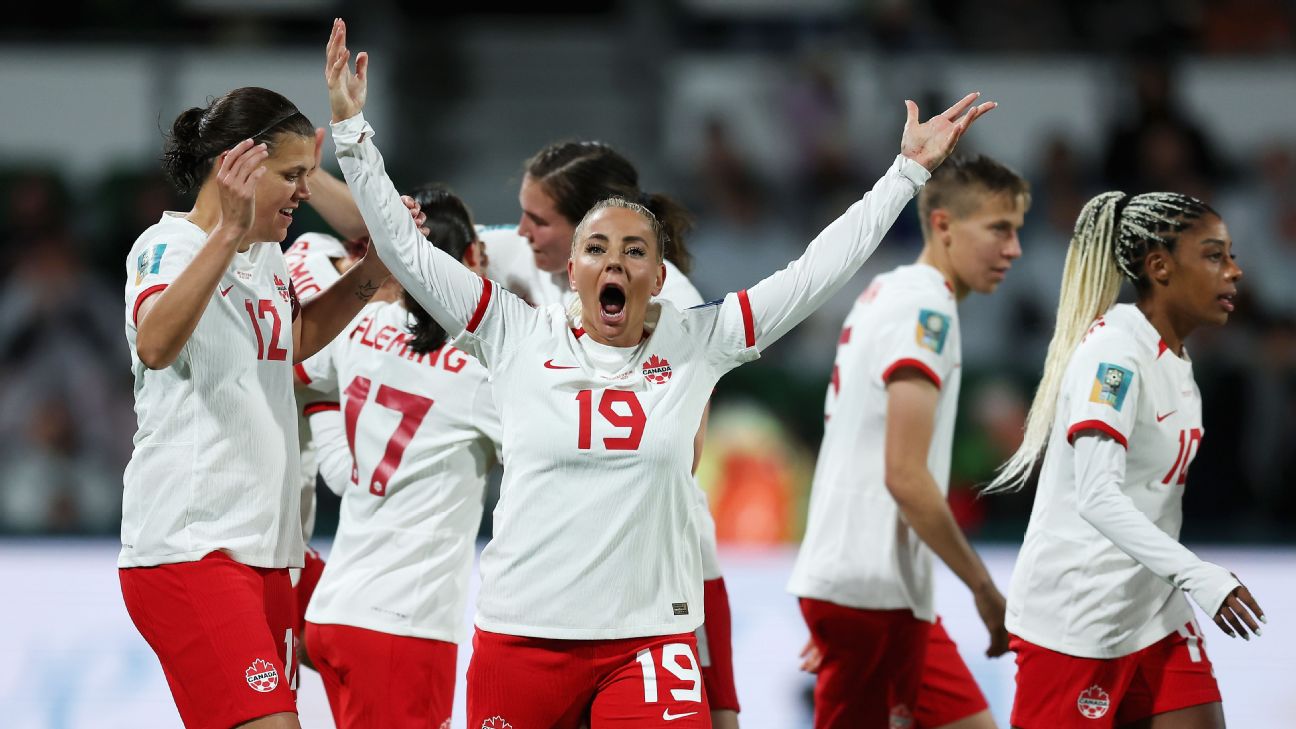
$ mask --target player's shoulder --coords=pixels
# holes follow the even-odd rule
[[[1073,359],[1087,360],[1100,359],[1117,359],[1130,362],[1137,362],[1147,357],[1150,353],[1139,324],[1131,315],[1131,308],[1134,316],[1142,317],[1132,305],[1117,304],[1092,323],[1077,348]]]
[[[856,301],[855,309],[891,320],[907,322],[913,318],[937,315],[947,324],[957,322],[957,301],[941,275],[933,269],[926,266],[911,265],[901,267],[876,277]]]
[[[159,221],[145,229],[136,240],[129,255],[133,257],[148,249],[152,249],[159,245],[182,247],[200,247],[208,236],[201,228],[186,219],[183,213],[167,211],[163,214]]]
[[[656,298],[660,300],[669,302],[679,309],[684,310],[704,303],[704,299],[687,275],[680,270],[675,264],[668,260],[664,264],[666,271],[666,276],[661,293]]]
[[[347,254],[345,246],[340,239],[332,235],[324,233],[312,232],[303,234],[296,238],[285,252],[285,256],[294,257],[320,256],[331,259],[338,258],[344,258]]]
[[[526,238],[519,234],[515,225],[485,225],[479,224],[474,227],[479,238],[487,247],[488,253],[491,253],[491,246],[502,247],[514,247],[525,246],[530,248]]]

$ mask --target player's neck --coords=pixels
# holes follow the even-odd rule
[[[1183,357],[1183,344],[1188,335],[1195,329],[1195,325],[1189,322],[1179,320],[1167,307],[1157,305],[1157,302],[1150,300],[1139,300],[1136,305],[1158,333],[1169,351],[1179,357]]]
[[[210,235],[219,223],[221,218],[219,194],[214,185],[204,185],[200,190],[192,210],[184,218]],[[237,251],[243,253],[250,249],[251,241],[244,240],[239,243]]]
[[[929,266],[936,269],[941,274],[949,288],[954,292],[956,300],[960,302],[970,293],[970,289],[958,279],[948,258],[939,251],[935,246],[926,243],[916,262],[917,264]]]

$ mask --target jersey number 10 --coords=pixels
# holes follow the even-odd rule
[[[1200,445],[1202,432],[1198,427],[1190,430],[1179,430],[1179,451],[1173,464],[1164,477],[1162,483],[1167,486],[1174,480],[1177,485],[1185,485],[1189,465],[1195,456]]]

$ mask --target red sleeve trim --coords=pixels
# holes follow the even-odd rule
[[[939,375],[926,364],[919,360],[910,358],[903,358],[894,362],[883,371],[882,380],[885,383],[889,382],[897,371],[904,369],[914,369],[933,382],[939,390],[942,386],[942,381]]]
[[[306,385],[310,385],[312,381],[301,363],[297,363],[293,365],[293,370],[299,382]]]
[[[576,339],[578,339],[584,335],[585,331],[583,327],[577,328],[571,330]]]
[[[1082,431],[1091,430],[1096,430],[1105,434],[1117,441],[1120,445],[1128,450],[1128,443],[1126,437],[1109,424],[1100,420],[1086,420],[1074,424],[1070,426],[1067,432],[1067,437],[1068,443],[1073,443],[1076,435]]]
[[[491,298],[493,285],[489,279],[482,278],[483,287],[480,299],[475,310],[466,327],[466,331],[472,333],[476,330],[484,316]]]
[[[317,413],[331,411],[340,411],[340,403],[336,402],[316,402],[305,406],[302,414],[308,417]]]
[[[159,292],[167,288],[167,284],[158,284],[149,287],[141,292],[137,297],[132,312],[132,320],[134,324],[138,325],[138,313],[142,303],[154,294]]]
[[[737,291],[737,296],[742,314],[744,327],[745,343],[746,348],[754,346],[756,342],[755,337],[753,316],[748,296],[747,290]]]

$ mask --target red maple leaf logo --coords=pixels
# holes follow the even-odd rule
[[[1094,685],[1081,692],[1077,700],[1077,707],[1081,714],[1087,718],[1096,719],[1105,715],[1110,707],[1110,698],[1107,692],[1097,685]]]
[[[250,687],[259,692],[263,693],[272,691],[277,687],[279,680],[278,672],[274,665],[258,657],[245,672],[245,677]]]
[[[672,370],[668,361],[654,354],[650,356],[649,360],[643,364],[643,373],[648,382],[656,384],[663,384],[671,378],[672,374]]]

